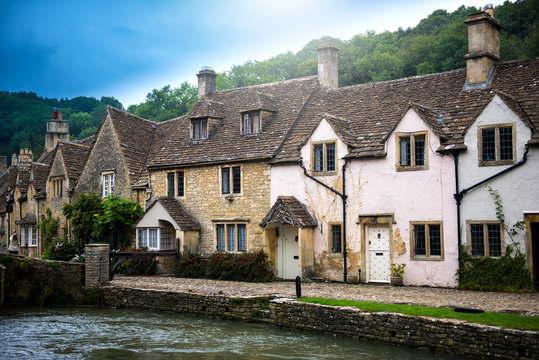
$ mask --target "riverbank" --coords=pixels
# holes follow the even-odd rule
[[[101,305],[117,307],[133,308],[203,315],[226,319],[248,321],[265,319],[266,322],[283,327],[349,337],[361,340],[408,346],[421,349],[475,358],[522,359],[539,359],[539,332],[516,330],[470,323],[458,320],[405,315],[385,312],[371,313],[354,308],[329,306],[299,302],[286,298],[269,299],[277,294],[254,296],[245,295],[259,285],[276,290],[268,284],[254,284],[236,283],[227,285],[222,282],[213,283],[212,291],[217,293],[209,294],[208,289],[192,288],[180,292],[178,288],[170,289],[177,279],[170,279],[168,289],[127,288],[128,278],[114,280],[111,285],[100,288]],[[227,286],[237,290],[232,294],[224,292]],[[291,287],[294,283],[279,283]],[[155,281],[161,278],[152,277]]]
[[[539,293],[522,294],[469,291],[446,288],[415,287],[411,286],[399,287],[388,285],[358,284],[326,283],[311,282],[302,284],[302,297],[321,297],[337,299],[358,300],[386,303],[420,305],[452,308],[456,307],[477,308],[485,311],[510,313],[535,316],[539,316]],[[111,283],[112,286],[120,288],[134,288],[150,290],[160,290],[205,295],[222,295],[230,297],[257,297],[296,298],[295,282],[250,283],[199,279],[189,279],[161,276],[133,277],[117,275]]]

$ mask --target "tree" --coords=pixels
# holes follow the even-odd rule
[[[103,213],[103,206],[102,201],[98,195],[94,194],[81,194],[73,204],[64,204],[62,211],[65,216],[71,221],[71,228],[74,239],[78,242],[80,246],[85,246],[85,244],[98,241],[99,239],[93,234],[97,226],[99,218]]]
[[[138,203],[124,199],[111,193],[102,203],[103,212],[97,217],[96,227],[93,232],[93,236],[101,241],[109,242],[113,249],[130,247],[133,236],[134,224],[143,213],[143,210]]]

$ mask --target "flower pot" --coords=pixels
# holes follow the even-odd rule
[[[395,286],[402,286],[403,284],[403,277],[401,276],[391,276],[390,281],[391,284]]]

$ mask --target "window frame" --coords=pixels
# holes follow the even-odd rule
[[[59,198],[63,197],[63,188],[64,178],[62,177],[58,177],[60,178],[52,178],[51,180],[52,192],[52,196],[55,197],[59,197]]]
[[[261,111],[259,110],[253,110],[251,111],[246,111],[241,113],[240,120],[240,131],[242,135],[257,135],[262,132],[262,128]],[[249,131],[246,133],[246,120],[248,121],[249,127]],[[256,114],[257,120],[253,121],[252,119]],[[256,122],[256,127],[255,125]]]
[[[114,194],[115,182],[115,173],[116,172],[112,171],[101,172],[101,190],[102,198],[106,198],[109,194]],[[107,187],[104,185],[107,184]]]
[[[396,155],[395,162],[397,171],[421,171],[429,169],[429,145],[429,133],[425,130],[426,131],[409,132],[405,133],[403,132],[395,134],[395,145]],[[401,165],[401,138],[410,138],[410,165]],[[416,161],[415,154],[416,153],[415,138],[420,136],[424,136],[424,165],[416,165]]]
[[[479,166],[496,166],[511,165],[515,163],[517,155],[516,152],[516,123],[504,123],[502,124],[496,124],[482,125],[477,127],[477,140],[478,160]],[[512,159],[501,159],[500,150],[501,146],[500,139],[500,128],[511,128],[512,134],[512,139],[511,137],[512,145]],[[489,130],[494,129],[495,132],[494,147],[495,148],[494,153],[495,157],[494,160],[483,160],[483,130]]]
[[[216,251],[220,251],[230,253],[244,253],[248,251],[247,222],[216,222],[214,225],[214,231],[215,247]],[[223,231],[224,239],[223,248],[220,248],[219,233],[220,227]],[[234,229],[234,236],[233,251],[229,238],[231,233],[229,229]],[[240,234],[244,234],[244,244],[240,243]],[[240,227],[244,229],[244,231],[240,232]],[[240,251],[240,245],[243,245],[243,247]]]
[[[25,246],[25,244],[28,244],[28,247],[37,247],[38,240],[37,237],[38,232],[37,227],[36,225],[21,225],[20,228],[20,247]],[[30,237],[29,235],[29,231],[27,230],[31,230],[30,233]]]
[[[190,122],[190,137],[192,140],[199,141],[207,140],[209,136],[209,128],[208,130],[209,119],[207,118],[192,118]]]
[[[444,236],[443,221],[410,221],[410,229],[409,227],[410,235],[409,239],[410,249],[410,260],[429,261],[444,261]],[[440,255],[431,255],[430,228],[431,225],[438,225],[440,228]],[[416,240],[414,231],[416,226],[425,226],[425,255],[415,253],[415,244]]]
[[[500,257],[505,255],[505,248],[504,229],[502,225],[499,221],[495,220],[466,220],[467,234],[467,251],[469,255],[476,257],[482,257],[486,256],[495,257]],[[483,245],[484,255],[472,255],[472,240],[471,225],[483,225]],[[488,225],[495,225],[499,227],[500,249],[500,255],[490,255],[490,252],[488,238]]]
[[[185,197],[185,170],[175,170],[177,171],[166,172],[166,176],[167,196],[178,197]],[[171,184],[171,175],[173,175],[173,179]],[[181,180],[181,193],[180,190],[180,178]],[[171,185],[173,187],[171,192]],[[172,193],[174,195],[169,195]]]
[[[170,242],[168,247],[164,245],[167,245],[163,243],[163,235],[172,227],[166,227],[163,226],[159,227],[136,227],[136,249],[146,249],[149,251],[159,251],[174,250],[175,231],[173,227],[172,229]],[[157,234],[157,247],[150,247],[150,230],[156,230]],[[142,246],[141,238],[143,233],[146,235],[146,246]]]
[[[222,196],[243,196],[243,187],[244,183],[243,178],[243,166],[239,165],[224,165],[218,167],[219,175],[219,191]],[[228,170],[228,178],[227,182],[228,186],[228,192],[224,192],[224,170]],[[239,189],[238,192],[236,186],[239,179]],[[237,170],[239,175],[236,179],[235,170]]]
[[[312,173],[318,175],[334,175],[338,173],[338,161],[337,140],[330,140],[326,141],[319,141],[311,142],[311,150],[310,152],[311,156],[311,160],[310,165]],[[328,170],[328,145],[333,145],[334,158],[333,164],[334,170]],[[317,170],[317,163],[316,149],[321,145],[322,147],[322,170]]]
[[[328,232],[328,250],[331,255],[342,255],[343,251],[343,234],[342,230],[343,228],[343,224],[339,222],[335,222],[337,223],[329,223],[328,226],[329,231]],[[333,231],[334,227],[339,227],[340,229],[340,251],[335,251],[333,240]]]

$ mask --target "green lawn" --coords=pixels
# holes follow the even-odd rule
[[[462,313],[456,312],[451,308],[444,308],[424,306],[406,305],[380,303],[363,301],[345,300],[322,298],[299,298],[296,300],[311,303],[335,306],[346,306],[355,307],[362,310],[370,312],[391,312],[411,315],[444,318],[458,319],[474,323],[497,326],[502,326],[508,328],[526,330],[539,331],[539,317],[509,314],[489,312],[479,313]]]

